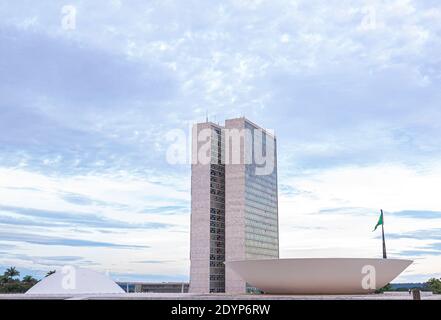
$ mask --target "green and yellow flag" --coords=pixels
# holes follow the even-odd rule
[[[374,231],[376,230],[378,226],[383,225],[383,213],[382,210],[378,221],[373,231]]]

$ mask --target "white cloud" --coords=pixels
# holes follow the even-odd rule
[[[281,193],[279,206],[281,241],[281,254],[285,257],[304,257],[337,256],[362,257],[381,256],[381,240],[373,238],[379,234],[371,233],[379,215],[379,209],[386,210],[385,222],[386,234],[402,234],[422,230],[437,230],[441,225],[441,216],[437,219],[429,219],[388,215],[387,212],[395,212],[411,210],[424,211],[440,211],[441,200],[438,194],[438,185],[441,180],[441,167],[439,162],[428,165],[424,169],[391,164],[361,167],[347,166],[296,175],[279,179],[280,183],[295,190],[295,195]],[[437,242],[432,239],[393,239],[388,239],[388,248],[398,256],[400,251],[409,251],[422,252],[421,248]],[[404,278],[411,275],[421,275],[420,280],[425,280],[423,275],[439,273],[438,265],[431,264],[432,256],[422,254],[415,256],[421,261],[412,268],[413,272],[404,274]]]
[[[364,215],[381,207],[386,210],[440,210],[436,184],[441,178],[438,164],[429,163],[441,155],[439,93],[441,71],[438,52],[441,47],[440,9],[436,4],[409,0],[379,1],[297,1],[231,0],[218,5],[201,1],[133,1],[129,4],[121,1],[71,1],[77,8],[77,30],[66,33],[60,26],[60,4],[44,0],[30,7],[26,3],[4,2],[0,4],[1,37],[5,46],[0,55],[9,71],[0,82],[0,91],[6,99],[1,103],[0,168],[0,203],[14,207],[21,206],[42,210],[79,212],[129,222],[158,222],[175,224],[165,240],[162,231],[118,231],[119,241],[150,243],[153,248],[125,253],[140,261],[167,256],[168,260],[188,261],[187,248],[188,214],[161,214],[156,208],[189,204],[189,167],[170,167],[165,164],[165,132],[177,128],[187,129],[187,121],[204,120],[206,112],[220,122],[224,118],[245,115],[256,122],[275,130],[279,139],[279,183],[301,190],[295,197],[281,194],[280,203],[282,252],[287,255],[377,255],[379,242],[370,233],[373,216]],[[99,262],[99,267],[117,268],[121,272],[186,273],[186,263],[180,262],[146,266],[130,264],[123,249],[107,248],[102,250],[74,248],[75,253]],[[435,227],[439,220],[388,217],[388,232],[404,232]],[[25,254],[41,250],[56,255],[62,254],[64,248],[33,245],[18,249]],[[116,236],[82,226],[77,232],[91,232],[88,237],[96,241],[109,241]],[[390,239],[391,248],[416,248],[429,242]],[[425,256],[414,272],[431,273],[437,258]],[[360,27],[367,13],[366,6],[375,10],[374,28]],[[66,193],[97,201],[81,205],[65,200]],[[343,210],[318,214],[322,209],[354,208],[357,214],[344,214]],[[49,58],[43,68],[41,60],[35,61],[36,56]],[[64,237],[74,237],[73,230],[65,230]],[[27,226],[27,231],[44,231]],[[17,38],[21,47],[10,40]],[[144,209],[151,213],[138,213]]]
[[[91,225],[81,225],[59,228],[53,228],[3,225],[2,230],[19,234],[30,232],[36,236],[47,235],[68,239],[77,239],[119,244],[148,246],[148,248],[124,249],[109,247],[69,247],[69,255],[77,255],[90,262],[84,264],[104,271],[109,268],[115,273],[153,274],[166,277],[172,275],[186,275],[188,270],[189,220],[189,212],[167,212],[161,208],[175,204],[188,202],[188,192],[176,190],[187,188],[187,183],[179,179],[175,180],[175,186],[165,186],[125,174],[108,175],[66,176],[50,176],[18,169],[0,168],[0,202],[2,206],[34,209],[47,213],[46,217],[50,217],[53,211],[57,213],[51,221],[54,225],[61,221],[58,213],[90,215],[141,226],[145,223],[162,223],[170,226],[166,228],[151,228],[129,229],[114,227],[108,228],[108,232],[102,232],[103,227]],[[13,242],[16,247],[13,253],[32,256],[55,256],[65,254],[66,249],[61,240],[60,245],[49,245],[21,242]],[[12,257],[3,257],[1,264],[13,263],[20,267],[44,270],[54,267]],[[77,197],[91,199],[94,203],[82,203],[78,204],[67,201],[61,196],[65,194],[73,194]],[[0,209],[0,217],[15,217],[16,215],[5,209]],[[168,261],[156,264],[133,263],[146,260]],[[173,178],[168,176],[167,183],[171,183]],[[35,217],[36,221],[42,221],[40,217]],[[161,180],[161,176],[151,178]],[[149,209],[155,209],[152,214]]]

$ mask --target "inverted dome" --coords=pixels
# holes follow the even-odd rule
[[[88,269],[69,267],[64,267],[53,274],[43,279],[27,291],[26,294],[43,294],[47,295],[50,294],[65,295],[78,294],[104,294],[124,293],[124,290],[112,280],[106,276],[97,272]]]
[[[391,259],[336,258],[305,258],[303,259],[278,259],[233,261],[225,262],[226,266],[236,273],[251,285],[267,293],[284,294],[364,294],[374,292],[375,289],[363,288],[363,278],[365,278],[365,267],[370,267],[376,290],[381,288],[389,283],[408,267],[412,262],[411,260]]]

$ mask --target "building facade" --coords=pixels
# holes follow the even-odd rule
[[[160,283],[150,282],[116,282],[126,293],[187,293],[189,288],[189,283],[183,282],[164,282]]]
[[[245,118],[226,120],[223,127],[210,122],[196,124],[193,128],[192,151],[192,191],[190,274],[190,292],[205,293],[222,292],[237,293],[251,292],[255,290],[231,270],[225,269],[224,261],[259,259],[274,259],[279,258],[277,174],[276,140],[274,136]]]
[[[263,129],[244,118],[226,120],[225,127],[230,135],[225,138],[231,140],[227,144],[230,149],[227,153],[230,158],[226,165],[226,212],[225,216],[226,234],[226,261],[258,259],[279,259],[278,212],[277,177],[276,144],[274,136],[269,137],[265,131],[262,132],[262,139],[257,138],[254,133]],[[255,156],[262,151],[256,149],[256,144],[262,144],[262,150],[266,150],[266,142],[270,138],[274,138],[274,167],[269,174],[260,174],[256,173],[257,162],[254,156],[246,162],[246,158],[250,158],[250,154]],[[225,285],[227,293],[239,293],[254,291],[252,287],[248,286],[235,272],[227,268]],[[231,150],[235,147],[230,136],[234,136],[234,130],[244,130],[245,133],[241,142],[240,163],[234,163],[232,158],[237,150]]]
[[[197,124],[193,127],[192,152],[193,157],[191,184],[191,225],[190,258],[191,262],[190,275],[190,292],[201,293],[208,293],[225,292],[225,239],[225,166],[222,159],[223,151],[222,128],[212,123],[205,123]],[[197,155],[202,155],[199,160]],[[201,137],[200,142],[197,137]]]

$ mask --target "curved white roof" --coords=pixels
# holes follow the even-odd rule
[[[50,294],[62,295],[81,294],[124,293],[124,290],[112,280],[106,276],[97,272],[88,269],[69,267],[63,267],[62,269],[58,270],[53,274],[43,279],[26,292],[26,294],[43,294],[47,295]]]
[[[278,259],[233,261],[225,262],[226,266],[234,271],[248,283],[266,293],[289,294],[364,294],[373,292],[389,283],[408,267],[412,262],[411,260],[389,259],[338,258],[305,258],[303,259]],[[366,285],[365,281],[369,281],[369,286]]]

